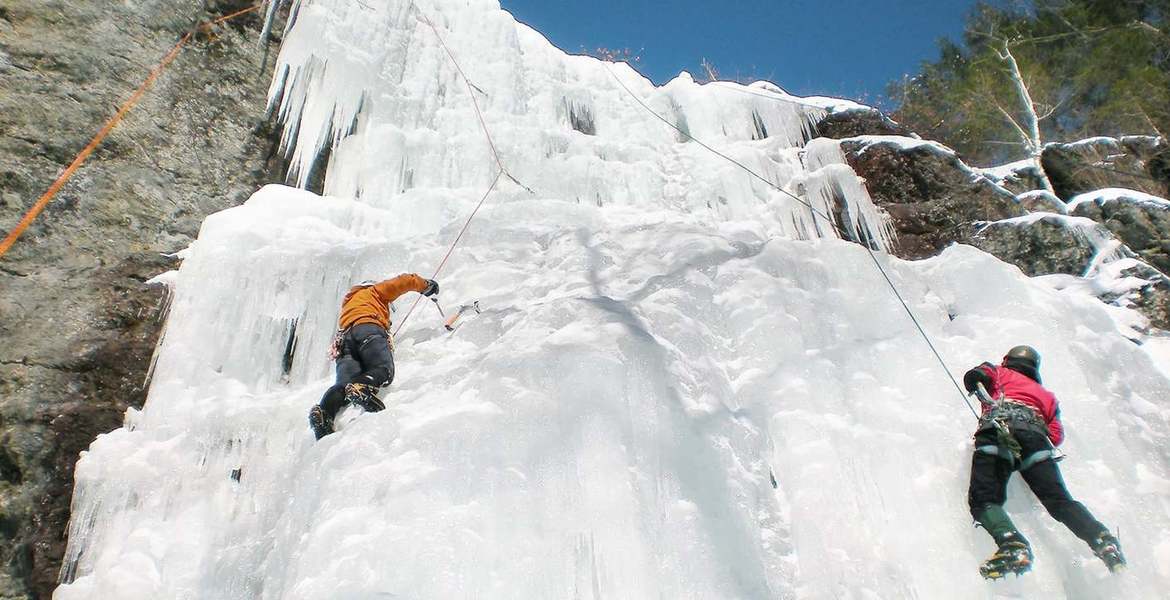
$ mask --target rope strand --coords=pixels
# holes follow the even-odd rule
[[[126,115],[141,99],[166,68],[174,61],[196,30],[208,31],[211,27],[259,9],[262,5],[258,4],[211,21],[198,24],[182,37],[153,69],[145,80],[106,123],[26,213],[0,244],[0,257],[3,257],[83,164]]]
[[[435,279],[441,271],[469,228],[476,215],[498,183],[505,171],[499,170],[495,176],[490,186],[481,198],[466,220],[456,238],[449,247],[445,255],[432,275],[431,280]],[[406,314],[395,329],[393,335],[397,336],[423,297],[424,296],[418,295]]]
[[[494,179],[469,216],[432,275],[431,279],[435,279],[441,271],[468,230],[473,220],[501,179],[505,177],[531,194],[535,194],[532,189],[522,183],[510,173],[503,163],[475,95],[476,90],[485,93],[472,83],[434,24],[413,1],[411,5],[433,32],[467,87],[478,120],[498,168]],[[418,296],[393,332],[395,336],[400,332],[421,300],[422,296]]]
[[[638,104],[657,118],[688,139],[695,142],[705,149],[742,169],[765,184],[804,205],[816,216],[824,218],[842,239],[849,239],[831,217],[816,208],[810,203],[773,183],[743,164],[697,139],[652,109],[633,93],[617,76],[608,63],[606,69],[623,90]],[[877,257],[876,252],[870,245],[869,235],[864,237],[868,238],[861,244],[866,250],[874,264],[891,290],[899,301],[962,398],[965,404],[977,419],[978,415],[970,403],[969,399],[957,381],[918,319]]]

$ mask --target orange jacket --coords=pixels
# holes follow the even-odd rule
[[[412,291],[421,293],[428,285],[426,280],[416,274],[403,274],[367,287],[356,286],[350,289],[343,300],[339,322],[339,329],[346,329],[358,324],[369,323],[388,329],[390,324],[389,311],[389,304],[405,293]]]

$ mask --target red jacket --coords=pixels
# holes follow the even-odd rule
[[[1054,394],[1029,377],[1003,366],[996,366],[986,363],[977,368],[989,375],[993,383],[993,387],[987,391],[997,400],[1001,394],[1007,398],[1034,408],[1046,423],[1048,430],[1048,437],[1055,447],[1063,442],[1063,428],[1060,419],[1058,402]],[[987,413],[991,409],[984,404],[982,412]]]

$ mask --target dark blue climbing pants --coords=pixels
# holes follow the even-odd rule
[[[1106,528],[1098,522],[1084,505],[1074,499],[1066,487],[1056,461],[1047,459],[1036,463],[1020,472],[1024,480],[1051,516],[1069,528],[1077,537],[1091,544]],[[1006,499],[1006,489],[1008,481],[1018,465],[999,456],[976,451],[973,456],[968,500],[971,512],[977,521],[988,505],[1002,506]],[[1033,453],[1051,448],[1044,435],[1030,431],[1013,431],[1011,431],[1022,447],[1022,455],[1025,459]],[[990,428],[976,434],[976,446],[993,446],[997,444],[996,432]]]
[[[360,324],[352,327],[343,334],[341,352],[336,361],[336,384],[328,389],[319,404],[331,421],[345,405],[345,385],[351,383],[363,383],[379,387],[390,385],[394,376],[394,364],[386,330],[374,324]]]

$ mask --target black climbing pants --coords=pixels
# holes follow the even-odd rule
[[[348,329],[343,336],[341,352],[336,361],[336,383],[326,391],[320,403],[322,409],[331,421],[345,405],[345,385],[351,383],[363,383],[379,387],[390,385],[394,376],[394,363],[389,344],[387,331],[379,326],[371,324],[359,324]]]
[[[1079,538],[1090,544],[1107,529],[1096,520],[1084,505],[1072,498],[1064,483],[1057,462],[1047,458],[1021,472],[1022,477],[1052,517],[1066,526]],[[976,521],[989,505],[1001,506],[1006,500],[1007,483],[1016,467],[1012,462],[1001,457],[976,450],[973,456],[968,499],[971,512]],[[1012,431],[1022,448],[1022,457],[1026,459],[1035,452],[1049,450],[1051,446],[1044,435],[1033,431]],[[994,428],[978,432],[975,438],[976,447],[997,445],[997,437]]]

